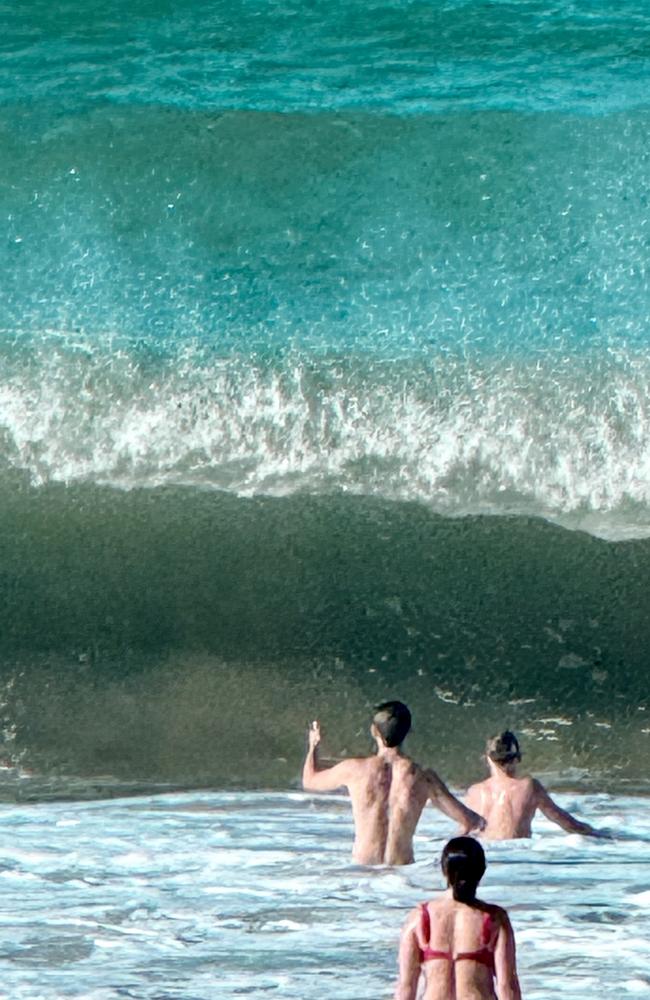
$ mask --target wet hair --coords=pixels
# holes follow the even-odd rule
[[[374,711],[373,722],[387,747],[399,747],[410,730],[411,724],[411,714],[407,706],[399,701],[388,701],[376,706]]]
[[[487,755],[494,763],[502,765],[521,760],[521,753],[518,741],[515,735],[511,731],[507,730],[489,740],[486,747],[486,751]]]
[[[445,846],[442,853],[441,862],[442,871],[453,893],[453,898],[458,901],[466,903],[474,902],[478,885],[486,869],[485,855],[481,844],[476,840],[470,837],[461,836],[451,839]]]

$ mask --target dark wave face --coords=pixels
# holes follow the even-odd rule
[[[168,3],[9,4],[0,0],[4,74],[0,85],[0,215],[6,225],[0,247],[0,698],[7,758],[52,775],[126,781],[282,785],[298,779],[305,721],[320,714],[333,752],[364,751],[369,707],[390,695],[411,701],[417,723],[411,747],[457,782],[478,776],[484,738],[507,723],[520,731],[532,766],[582,781],[643,781],[647,772],[648,550],[650,531],[650,399],[647,166],[649,13],[642,3],[450,2]]]
[[[503,517],[444,519],[417,505],[349,498],[239,499],[207,491],[176,488],[124,491],[87,486],[35,488],[5,481],[2,498],[3,565],[0,594],[0,647],[6,674],[4,705],[7,751],[47,773],[112,774],[124,779],[269,785],[297,780],[306,721],[320,715],[332,753],[368,750],[367,724],[371,705],[392,695],[409,701],[416,719],[411,749],[461,783],[481,773],[480,755],[487,735],[508,724],[520,731],[530,763],[582,780],[644,782],[647,754],[648,541],[610,543],[533,520]]]

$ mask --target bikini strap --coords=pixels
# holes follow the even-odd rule
[[[425,903],[420,904],[420,928],[425,948],[429,945],[431,933],[430,916],[427,904]]]
[[[482,937],[484,945],[488,945],[492,938],[492,918],[490,913],[486,912],[484,915],[482,925]]]

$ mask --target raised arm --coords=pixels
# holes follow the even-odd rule
[[[462,833],[467,833],[473,830],[482,830],[485,826],[485,820],[477,813],[463,804],[452,794],[444,783],[433,770],[427,770],[426,775],[429,791],[429,797],[435,806],[459,824]]]
[[[535,801],[537,806],[547,818],[558,825],[567,832],[573,832],[596,837],[603,836],[600,832],[588,824],[578,820],[556,803],[554,801],[540,782],[534,779]]]
[[[514,934],[508,917],[505,911],[500,912],[501,923],[495,949],[495,975],[498,1000],[521,1000],[521,995],[516,966],[516,955]]]
[[[318,759],[318,747],[321,738],[320,727],[318,721],[312,721],[308,731],[308,749],[303,768],[302,777],[303,789],[311,791],[331,791],[347,785],[349,776],[349,761],[342,761],[330,768],[321,769]]]
[[[394,1000],[416,1000],[417,991],[421,968],[421,955],[420,946],[417,936],[417,929],[419,918],[419,909],[411,912],[405,923],[401,934],[399,952],[399,975],[394,994]]]

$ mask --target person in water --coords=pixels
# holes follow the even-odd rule
[[[401,746],[411,726],[411,715],[407,706],[398,701],[388,701],[376,707],[370,731],[377,747],[376,754],[370,757],[345,759],[331,767],[321,768],[318,759],[318,748],[321,738],[319,722],[315,721],[310,726],[308,736],[309,744],[302,775],[303,788],[310,791],[331,791],[343,787],[347,788],[351,799],[355,829],[353,860],[365,865],[384,864],[399,865],[413,863],[413,836],[425,804],[429,800],[443,812],[460,824],[463,833],[483,826],[483,818],[457,800],[434,771],[424,769],[402,753]]]
[[[496,840],[530,837],[532,820],[537,810],[566,831],[592,836],[608,836],[585,823],[580,821],[556,804],[539,781],[529,776],[518,776],[517,768],[522,756],[516,736],[507,730],[487,742],[486,757],[491,777],[470,787],[465,800],[469,808],[480,812],[487,822],[480,835],[486,839]]]
[[[486,868],[485,856],[481,844],[473,838],[464,836],[451,839],[442,851],[441,866],[449,888],[441,898],[420,905],[409,914],[402,931],[399,952],[399,976],[394,995],[395,1000],[416,1000],[421,973],[426,978],[422,1000],[457,1000],[462,997],[477,1000],[522,1000],[517,973],[514,934],[506,911],[500,907],[477,899],[476,890]]]

